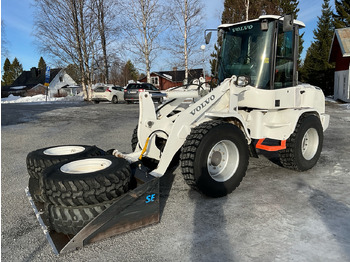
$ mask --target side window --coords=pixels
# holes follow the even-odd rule
[[[275,77],[274,88],[276,89],[285,87],[289,87],[293,86],[293,82],[294,62],[293,60],[294,56],[293,49],[294,51],[293,45],[294,41],[293,36],[293,31],[283,32],[282,26],[280,25],[278,30],[278,38],[277,42],[276,59]]]

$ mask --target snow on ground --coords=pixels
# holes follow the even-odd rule
[[[25,97],[15,96],[11,94],[6,98],[1,98],[1,103],[27,103],[40,102],[38,103],[54,102],[58,101],[61,102],[77,102],[82,101],[84,100],[83,96],[78,96],[80,95],[75,96],[59,97],[46,97],[45,95],[41,95],[29,96]]]

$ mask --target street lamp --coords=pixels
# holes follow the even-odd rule
[[[201,45],[201,49],[203,52],[203,71],[204,83],[206,81],[205,74],[205,58],[204,53],[205,55],[205,50],[206,46],[205,45]]]

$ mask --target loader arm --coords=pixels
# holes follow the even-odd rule
[[[226,111],[228,113],[236,112],[238,92],[242,91],[237,89],[234,84],[236,77],[234,77],[227,79],[219,86],[196,102],[191,104],[185,109],[173,115],[168,115],[171,111],[175,112],[187,97],[191,97],[198,96],[198,92],[189,91],[187,96],[186,92],[170,92],[168,96],[175,99],[164,105],[156,112],[151,97],[147,92],[140,94],[140,114],[138,130],[139,148],[144,149],[148,137],[149,142],[144,154],[144,156],[159,160],[157,168],[150,173],[154,176],[159,178],[164,174],[173,158],[185,142],[186,138],[190,133],[194,123],[198,124],[212,119],[215,114],[211,116],[210,112]],[[167,140],[162,152],[156,145],[156,139],[157,135]],[[134,152],[133,155],[139,154],[141,152]]]

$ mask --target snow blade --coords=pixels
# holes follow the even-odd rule
[[[72,251],[94,242],[139,228],[159,222],[160,217],[159,208],[159,178],[156,178],[144,172],[136,172],[135,177],[139,185],[134,189],[117,198],[113,204],[96,217],[73,237],[53,231],[49,231],[47,225],[45,225],[41,216],[40,207],[40,203],[34,202],[27,188],[26,193],[33,208],[37,218],[48,240],[52,247],[55,254],[59,254],[65,252]]]

